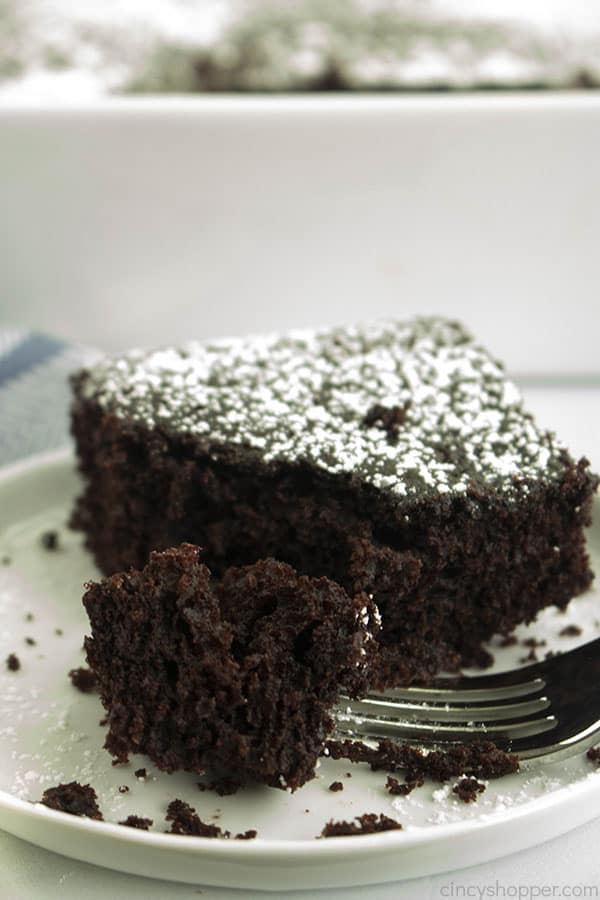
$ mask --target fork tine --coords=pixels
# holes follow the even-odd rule
[[[354,737],[359,736],[374,739],[388,738],[417,743],[421,746],[438,745],[442,743],[459,742],[478,740],[491,740],[498,744],[542,734],[556,727],[557,721],[554,716],[547,716],[523,722],[508,722],[497,726],[491,725],[475,724],[471,726],[428,724],[424,722],[406,722],[368,718],[358,719],[336,715],[338,726],[338,732]]]
[[[434,722],[460,722],[464,723],[479,722],[508,721],[525,717],[534,717],[548,708],[550,701],[545,695],[531,698],[526,697],[523,701],[497,704],[463,705],[412,703],[395,700],[389,697],[379,697],[375,695],[369,695],[358,702],[350,700],[338,706],[338,712],[360,717],[377,717],[399,719],[404,721],[419,720]]]
[[[433,686],[424,688],[418,687],[400,688],[386,692],[385,697],[392,701],[407,701],[451,704],[465,702],[501,701],[534,694],[544,689],[547,684],[541,676],[530,677],[521,672],[521,679],[517,681],[503,679],[502,675],[475,678],[465,677],[455,682],[447,678],[448,686],[440,682]]]

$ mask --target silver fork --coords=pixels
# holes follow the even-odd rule
[[[384,693],[371,693],[359,701],[342,698],[335,710],[336,736],[369,739],[389,738],[427,748],[439,747],[476,740],[491,740],[501,749],[517,753],[524,760],[550,756],[568,756],[592,744],[600,732],[600,638],[565,653],[518,669],[485,676],[437,679],[431,686],[389,690]]]

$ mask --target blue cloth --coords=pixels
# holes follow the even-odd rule
[[[55,338],[12,327],[0,327],[0,466],[32,454],[65,446],[69,444],[69,428],[68,415],[70,396],[68,377],[70,373],[92,362],[100,355],[93,350],[68,344]]]

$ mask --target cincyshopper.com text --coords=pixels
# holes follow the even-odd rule
[[[497,898],[509,900],[538,900],[538,898],[574,898],[600,898],[600,886],[593,884],[528,884],[506,883],[495,881],[494,883],[465,885],[452,881],[441,886],[439,895],[446,900],[490,900]]]

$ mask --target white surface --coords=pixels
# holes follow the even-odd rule
[[[462,318],[513,371],[597,371],[600,204],[600,95],[538,95],[417,97],[222,98],[121,101],[77,110],[0,108],[0,317],[104,348],[119,349],[227,334],[347,321],[373,316],[437,312]]]
[[[162,894],[154,893],[158,887],[140,879],[131,879],[76,864],[25,846],[11,838],[0,844],[0,864],[6,858],[8,897],[56,896],[51,892],[56,888],[63,897],[76,896],[84,878],[92,879],[86,888],[86,895],[94,896],[94,886],[112,889],[116,896],[135,896],[138,889],[148,896],[189,896],[194,889],[161,886]],[[457,873],[426,880],[418,890],[421,897],[428,889],[431,896],[436,896],[436,891],[448,890],[448,885],[487,884],[500,877],[508,884],[596,883],[598,872],[596,854],[586,855],[586,849],[599,833],[597,823],[553,843],[556,849],[552,851],[545,847],[516,856],[511,867],[510,861],[492,863],[466,873]],[[597,390],[590,389],[585,391],[529,391],[530,406],[537,409],[541,423],[554,425],[577,453],[600,446],[600,428],[597,415],[599,395]],[[414,896],[403,892],[417,887],[395,885],[388,888],[370,888],[360,894],[374,898]],[[22,859],[27,859],[27,870],[34,873],[29,888],[24,878]],[[226,897],[231,893],[209,888],[204,890],[207,896]],[[326,892],[323,897],[359,896],[346,890],[342,892]],[[40,887],[40,879],[48,877],[48,891]],[[290,881],[298,885],[299,878],[290,874]],[[576,840],[576,834],[581,834],[580,844]],[[544,870],[536,868],[544,861]],[[570,847],[571,857],[564,849]]]

